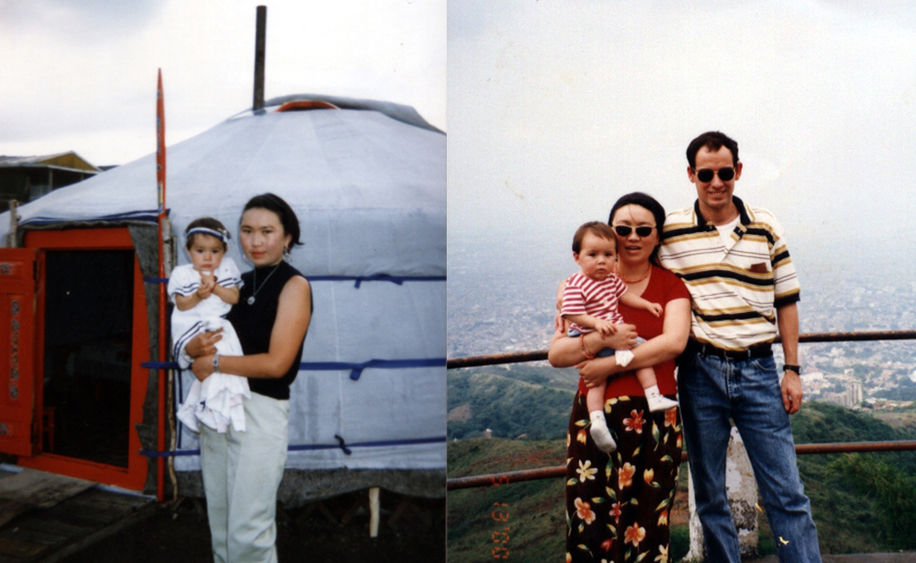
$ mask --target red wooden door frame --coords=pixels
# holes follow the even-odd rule
[[[0,352],[2,356],[0,374],[0,451],[17,455],[31,455],[35,453],[40,432],[36,424],[36,402],[34,380],[35,339],[35,298],[34,267],[36,251],[32,249],[14,249],[2,248],[0,252],[0,335]]]
[[[147,310],[144,291],[144,281],[136,255],[134,261],[133,290],[132,348],[131,359],[128,458],[127,468],[43,452],[31,457],[20,457],[18,463],[23,466],[113,485],[133,490],[142,490],[147,479],[148,460],[140,454],[141,444],[135,428],[142,420],[142,410],[148,384],[148,372],[140,363],[149,359],[149,334]],[[36,316],[36,358],[35,375],[43,372],[45,301],[45,250],[135,250],[127,227],[106,228],[29,231],[25,238],[25,247],[38,249],[39,285]],[[37,417],[43,407],[43,385],[35,384]],[[35,382],[41,379],[36,375]]]

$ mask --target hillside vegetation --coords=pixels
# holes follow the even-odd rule
[[[578,377],[575,371],[528,365],[508,367],[492,366],[485,368],[451,370],[448,374],[448,439],[482,436],[488,428],[494,437],[513,438],[522,437],[536,440],[565,438],[566,428]]]
[[[565,432],[576,379],[563,371],[529,366],[510,369],[453,370],[449,375],[449,408],[464,420],[449,423],[448,471],[450,477],[495,473],[526,468],[560,466],[565,462]],[[799,455],[799,468],[812,504],[823,553],[837,553],[916,550],[916,452],[885,452],[860,454]],[[518,561],[557,561],[564,551],[565,521],[562,478],[448,492],[448,545],[450,562],[491,560],[494,548],[504,544]],[[916,410],[870,413],[809,401],[792,420],[796,443],[916,440]],[[687,552],[686,507],[686,478],[681,479],[679,515],[673,513],[672,555],[679,557]],[[761,517],[761,553],[774,552],[765,517]],[[479,438],[487,428],[491,429],[494,439]],[[520,436],[528,439],[500,439]],[[684,463],[681,476],[687,476]]]

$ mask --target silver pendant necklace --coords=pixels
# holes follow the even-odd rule
[[[256,267],[253,271],[253,292],[251,296],[247,300],[248,305],[253,305],[255,302],[257,293],[262,289],[269,279],[278,269],[280,264],[278,263],[274,268],[261,283],[260,287],[258,287],[256,279],[257,273]]]

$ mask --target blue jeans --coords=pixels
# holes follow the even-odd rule
[[[796,563],[821,562],[816,529],[811,515],[810,502],[805,495],[797,467],[790,421],[782,403],[780,386],[773,356],[737,361],[687,351],[679,363],[678,385],[682,418],[694,488],[697,513],[702,523],[707,561],[740,563],[737,534],[727,501],[725,473],[731,419],[743,439],[774,536],[780,561]]]

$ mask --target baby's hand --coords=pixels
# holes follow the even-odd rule
[[[197,291],[198,296],[202,299],[209,297],[213,290],[216,284],[216,277],[207,271],[202,271],[200,284]]]
[[[567,333],[569,326],[569,322],[557,312],[554,318],[554,326],[555,332],[564,334]]]
[[[598,332],[605,336],[613,335],[617,332],[617,328],[615,324],[609,321],[603,320],[598,320],[596,323],[595,328]]]
[[[660,317],[663,311],[663,307],[657,303],[650,303],[648,309],[655,317]]]

